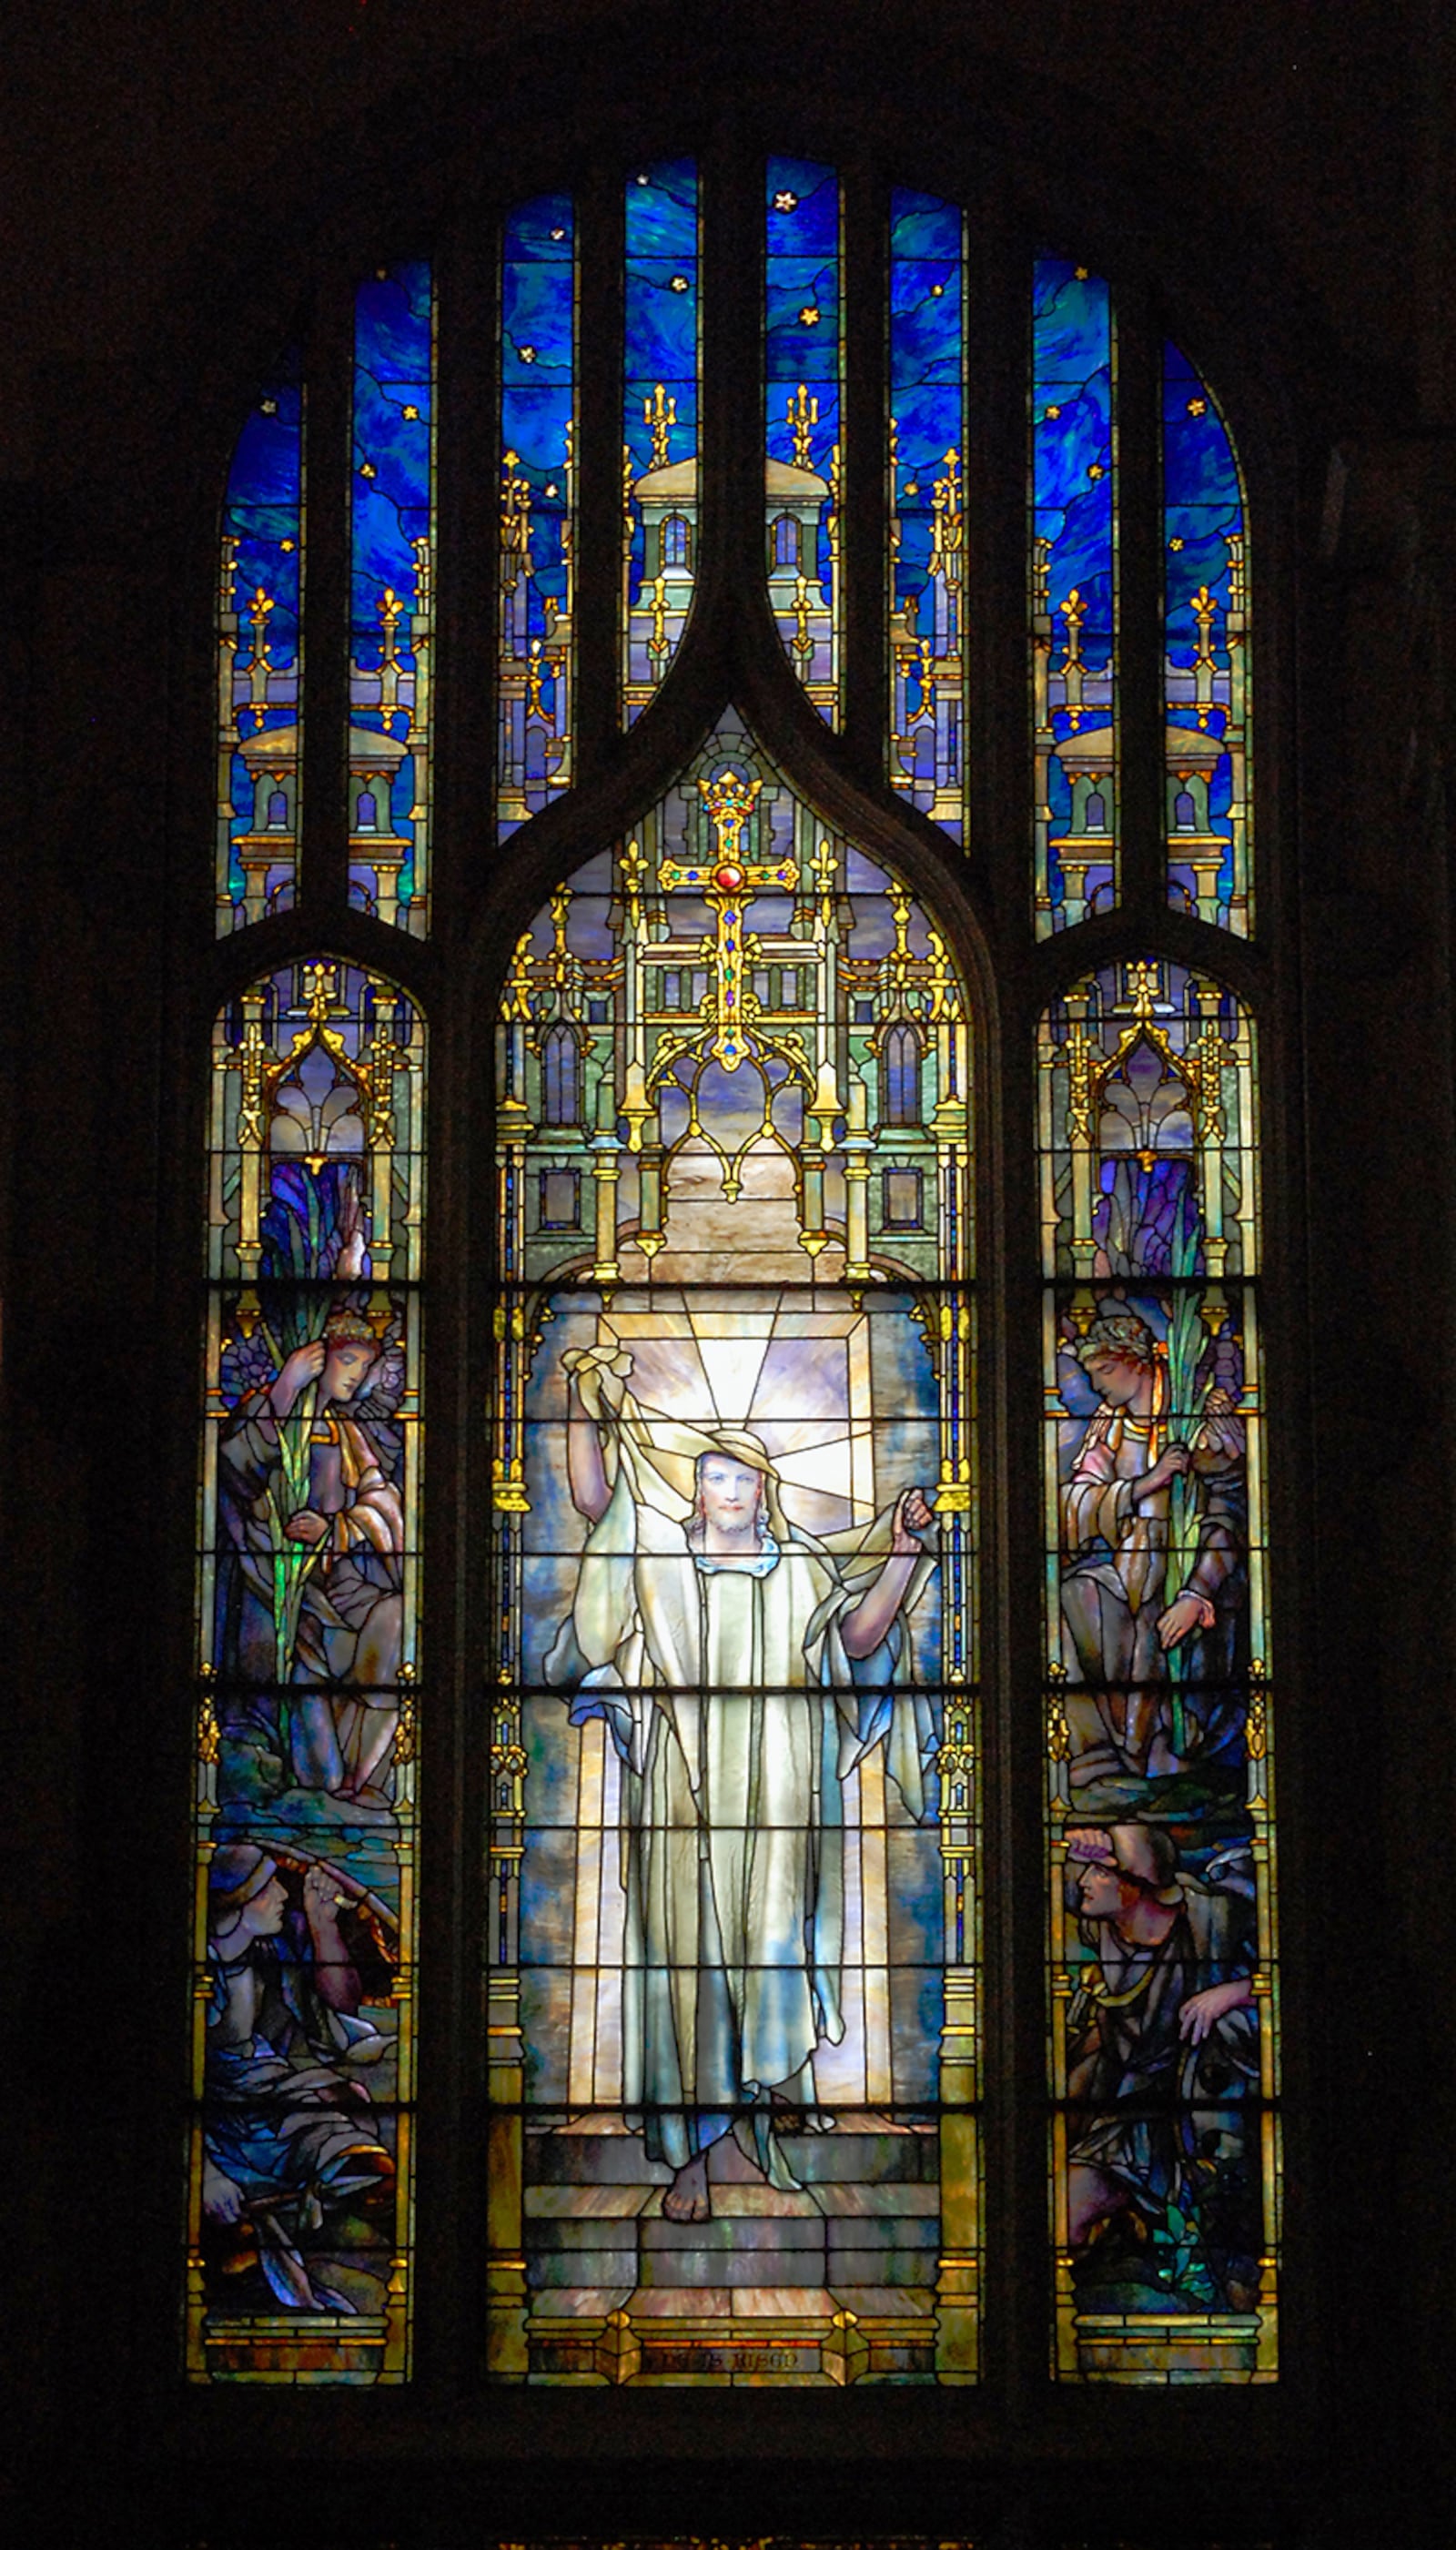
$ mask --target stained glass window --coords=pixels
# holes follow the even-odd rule
[[[891,199],[890,326],[891,421],[890,647],[892,690],[890,768],[891,783],[958,841],[964,839],[966,557],[964,539],[965,390],[964,385],[964,217],[958,207],[928,196],[896,189]]]
[[[632,723],[665,673],[684,630],[697,572],[699,438],[699,272],[697,175],[693,161],[653,163],[633,173],[626,189],[626,323],[624,487],[627,562],[624,699],[627,723]]]
[[[777,155],[767,162],[765,366],[767,552],[770,601],[789,659],[814,704],[830,725],[837,725],[841,605],[839,586],[839,512],[841,497],[841,208],[837,172],[817,162]]]
[[[505,226],[501,317],[501,503],[499,632],[499,829],[506,836],[571,785],[574,773],[575,718],[574,553],[576,515],[576,279],[574,207],[567,195],[545,195],[515,209]]]
[[[1252,893],[1249,829],[1248,559],[1244,501],[1237,462],[1215,399],[1176,345],[1168,343],[1163,362],[1163,460],[1167,735],[1166,815],[1169,901],[1244,936],[1251,927]]]
[[[422,935],[428,925],[434,594],[434,334],[431,266],[415,261],[377,269],[356,292],[353,394],[350,696],[347,770],[351,901]]]
[[[962,985],[932,920],[889,871],[821,823],[730,714],[630,840],[580,867],[519,944],[500,1023],[501,1354],[495,1422],[500,1686],[495,1696],[489,1938],[493,2125],[500,2204],[492,2224],[491,2356],[497,2375],[529,2382],[966,2380],[976,2369],[979,2272],[974,1550],[967,1019]],[[563,1029],[583,1057],[583,1123],[552,1122],[549,1057]],[[886,1074],[899,1074],[898,1213],[881,1170]],[[905,1033],[924,1047],[919,1076],[905,1071]]]
[[[377,975],[323,957],[257,980],[218,1020],[213,1052],[200,1555],[193,2106],[190,2128],[188,2372],[197,2379],[368,2385],[405,2379],[410,2353],[414,2014],[424,1031],[417,1008]]]
[[[223,505],[218,609],[218,785],[217,925],[220,934],[292,905],[298,848],[301,760],[301,623],[303,548],[303,391],[296,354],[283,358],[245,420],[233,454]]]
[[[971,613],[990,671],[1019,684],[1027,658],[1025,588],[979,572],[966,544],[978,295],[1020,294],[1028,269],[970,234],[960,205],[854,174],[847,224],[838,170],[753,158],[735,219],[766,226],[761,444],[756,376],[706,410],[698,161],[641,159],[514,206],[501,229],[496,368],[471,391],[498,469],[489,1513],[460,1518],[462,1565],[485,1563],[489,2233],[483,2272],[495,2378],[533,2384],[970,2382],[981,2359],[978,1506],[969,925],[955,943],[935,915],[934,861],[958,910],[965,878],[967,771],[990,718],[969,695]],[[1053,2360],[1065,2382],[1271,2381],[1277,2368],[1280,2160],[1253,947],[1192,952],[1200,925],[1249,938],[1248,522],[1239,464],[1215,395],[1142,305],[1069,257],[1036,261],[1025,386],[1029,396],[1031,805],[1001,753],[975,763],[1012,835],[1029,817],[1034,895],[980,898],[988,982],[1019,980],[1036,939],[1162,902],[1181,957],[1042,949],[1036,1136],[1043,1241],[1041,1438],[1008,1463],[1040,1479]],[[316,412],[352,426],[316,585],[348,560],[346,794],[352,954],[322,956],[340,874],[299,876],[305,408],[295,359],[280,366],[232,457],[218,597],[218,932],[293,914],[244,991],[220,948],[214,1039],[201,1523],[187,2368],[194,2379],[369,2384],[406,2378],[412,2303],[425,1048],[417,970],[448,1049],[480,1051],[473,976],[415,945],[433,887],[437,356],[433,267],[377,265],[358,283],[345,355]],[[827,819],[762,605],[693,613],[704,552],[703,474],[746,490],[779,639],[812,706],[839,724],[842,633],[869,634],[882,721]],[[886,539],[841,523],[846,315],[873,289]],[[578,357],[578,264],[624,214],[619,305],[591,311]],[[741,679],[764,735],[735,710],[647,764],[666,720]],[[589,688],[612,733],[578,735],[577,612],[590,623]],[[1133,766],[1149,818],[1124,877],[1120,820]],[[480,734],[468,645],[457,666],[458,735]]]
[[[1118,884],[1118,783],[1116,672],[1115,331],[1107,280],[1061,258],[1039,258],[1033,275],[1031,409],[1031,649],[1034,764],[1035,923],[1037,936],[1048,935],[1112,905]]]
[[[1139,2383],[1270,2380],[1276,2369],[1280,2165],[1276,2100],[1278,1994],[1273,1896],[1271,1653],[1267,1605],[1255,1043],[1247,1013],[1209,976],[1157,960],[1116,963],[1072,985],[1043,1021],[1040,1049],[1044,1310],[1047,1772],[1057,2370],[1064,2377]]]

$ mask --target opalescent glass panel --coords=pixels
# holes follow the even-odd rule
[[[1272,1692],[1268,1609],[1254,1028],[1244,1010],[1210,977],[1155,959],[1113,964],[1073,985],[1043,1019],[1039,1058],[1043,1261],[1046,1755],[1056,2370],[1065,2379],[1139,2384],[1271,2381],[1277,2371],[1280,2180]]]
[[[964,343],[964,215],[959,207],[922,194],[896,189],[891,198],[890,319],[891,659],[891,782],[958,842],[964,838],[966,694],[964,490],[965,419]]]
[[[816,707],[830,725],[837,724],[840,633],[839,525],[841,474],[841,210],[837,172],[819,163],[780,155],[767,162],[765,353],[766,488],[766,562],[772,611],[790,661]]]
[[[699,268],[697,170],[691,159],[651,163],[631,173],[626,190],[626,340],[624,437],[624,500],[626,560],[624,695],[625,723],[632,724],[666,672],[684,630],[696,579],[699,509]]]
[[[519,941],[499,1024],[501,1289],[492,1451],[497,1560],[488,1886],[492,2148],[491,2363],[499,2379],[838,2385],[849,2379],[965,2382],[976,2373],[979,2260],[976,1545],[967,1017],[964,989],[931,918],[895,877],[813,814],[730,712],[631,838],[581,866]]]
[[[1251,928],[1247,534],[1240,470],[1213,394],[1173,343],[1164,347],[1163,437],[1166,648],[1166,815],[1169,900],[1177,907],[1245,936]]]
[[[411,2323],[415,1965],[425,1048],[422,1020],[402,993],[345,961],[320,957],[253,983],[217,1021],[213,1050],[199,1572],[193,2102],[190,2123],[187,2366],[193,2380],[365,2385],[407,2378]]]
[[[347,769],[351,902],[423,936],[428,927],[434,620],[434,317],[431,267],[419,260],[378,269],[356,292],[353,391],[350,695]]]
[[[1037,260],[1033,278],[1031,428],[1031,601],[1036,932],[1042,937],[1112,905],[1118,890],[1118,779],[1116,675],[1116,506],[1115,335],[1108,284],[1083,266],[1050,257]]]
[[[503,251],[501,349],[501,532],[499,648],[499,827],[505,836],[572,784],[575,749],[573,573],[575,523],[576,275],[573,205],[567,196],[549,195],[516,208],[506,223]]]
[[[303,391],[296,353],[282,359],[242,429],[232,459],[222,511],[218,619],[218,803],[217,903],[219,935],[292,905],[295,893],[301,760],[301,609],[303,566]]]

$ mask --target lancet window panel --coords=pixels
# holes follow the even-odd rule
[[[347,768],[350,901],[420,936],[428,928],[432,778],[435,547],[435,371],[433,275],[429,264],[419,260],[377,268],[356,290],[352,421],[350,655]]]
[[[832,728],[838,722],[842,613],[841,569],[843,305],[841,194],[837,170],[815,161],[777,154],[767,161],[764,348],[768,590],[773,616],[790,662],[816,708]]]
[[[1031,654],[1035,930],[1045,937],[1115,904],[1119,882],[1116,331],[1110,284],[1083,265],[1049,255],[1035,261],[1032,289],[1030,415]]]
[[[1273,1671],[1269,1624],[1255,1030],[1246,1010],[1207,974],[1151,957],[1108,966],[1074,984],[1045,1017],[1040,1041],[1047,1683],[1046,1761],[1056,2370],[1064,2378],[1135,2383],[1271,2381],[1278,2370],[1278,2264],[1281,2200],[1273,1804]]]
[[[549,194],[515,208],[506,222],[503,241],[500,353],[501,487],[498,621],[499,736],[497,781],[499,833],[503,838],[572,786],[576,770],[575,638],[577,272],[575,206],[567,194]]]
[[[671,664],[691,608],[698,563],[700,319],[698,178],[691,159],[649,163],[631,174],[626,188],[626,261],[624,449],[624,540],[625,558],[624,722],[632,724]]]
[[[1169,903],[1241,936],[1251,933],[1253,904],[1250,779],[1249,561],[1246,509],[1237,457],[1215,396],[1172,342],[1163,350],[1163,467],[1166,692],[1166,826]]]
[[[218,806],[215,894],[219,935],[292,905],[299,843],[302,712],[302,604],[304,548],[304,391],[297,353],[285,354],[268,379],[240,432],[230,465],[222,507],[216,627]]]
[[[959,843],[965,837],[967,570],[964,494],[966,420],[965,345],[965,217],[958,205],[899,188],[890,204],[890,506],[889,574],[891,713],[890,783]]]
[[[393,984],[350,963],[320,955],[256,980],[219,1017],[213,1044],[197,1626],[200,1683],[196,1752],[193,2102],[189,2129],[187,2372],[194,2381],[367,2385],[407,2378],[412,2308],[420,1537],[425,1029],[417,1008]]]
[[[730,715],[631,837],[576,870],[519,945],[500,1021],[500,1358],[493,1416],[497,1587],[488,1938],[495,2206],[490,2274],[491,2364],[499,2379],[547,2383],[967,2381],[977,2370],[979,2274],[974,1319],[965,990],[929,916],[884,866],[819,820]],[[910,1020],[923,1040],[919,1112],[894,1127],[898,1214],[880,1160],[886,1043]],[[583,1127],[550,1122],[551,1041],[566,1026],[583,1050]]]

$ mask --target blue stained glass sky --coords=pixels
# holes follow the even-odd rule
[[[1223,614],[1229,595],[1227,535],[1243,532],[1244,516],[1237,468],[1226,431],[1207,386],[1177,347],[1168,343],[1164,355],[1163,422],[1164,525],[1168,652],[1177,664],[1190,665],[1197,650],[1197,629],[1188,601],[1205,584],[1221,605],[1213,632],[1218,661],[1225,661]]]
[[[1082,658],[1092,669],[1104,668],[1111,652],[1114,599],[1111,311],[1107,281],[1060,258],[1037,259],[1033,282],[1033,517],[1035,533],[1051,541],[1048,591],[1058,657],[1063,630],[1057,608],[1075,587],[1085,607]]]
[[[831,445],[839,439],[838,401],[840,364],[839,192],[836,172],[824,164],[778,155],[768,160],[765,342],[767,441],[771,456],[790,462],[794,457],[794,434],[784,418],[788,399],[801,381],[819,401],[820,417],[812,437],[813,465],[825,473]]]
[[[410,607],[415,595],[415,559],[411,541],[429,536],[431,525],[432,284],[429,264],[419,261],[395,266],[360,283],[356,297],[353,432],[352,605],[355,658],[365,666],[379,661],[380,625],[375,604],[387,585]],[[401,646],[401,660],[413,661],[411,651]]]
[[[239,436],[231,463],[222,516],[222,534],[238,539],[235,574],[236,603],[241,618],[245,618],[247,600],[261,585],[275,602],[267,629],[271,659],[280,669],[292,666],[297,656],[301,562],[302,460],[302,394],[297,353],[289,353],[263,387]]]
[[[959,207],[922,195],[897,189],[892,196],[890,292],[891,410],[898,427],[897,506],[901,517],[901,544],[896,566],[897,602],[922,589],[929,552],[933,481],[951,447],[964,456],[963,341],[962,317],[963,222]]]
[[[537,590],[564,597],[565,583],[560,529],[566,508],[565,439],[575,400],[574,297],[574,214],[570,198],[552,195],[536,199],[513,211],[505,230],[502,311],[502,447],[518,453],[517,474],[529,480],[532,491],[532,544]]]
[[[638,472],[651,465],[652,434],[642,415],[643,402],[660,380],[676,402],[677,420],[669,435],[668,461],[688,458],[698,449],[698,254],[697,176],[693,161],[655,162],[631,174],[626,191],[626,365],[625,438]]]

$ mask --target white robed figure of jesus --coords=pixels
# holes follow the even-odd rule
[[[796,2186],[772,2128],[822,2129],[812,2075],[816,2045],[842,2040],[843,1782],[876,1744],[912,1817],[924,1815],[923,1776],[935,1742],[928,1699],[911,1683],[907,1618],[934,1564],[916,1535],[933,1522],[926,1499],[915,1488],[867,1526],[818,1539],[785,1520],[774,1463],[756,1433],[733,1427],[701,1427],[645,1414],[627,1388],[631,1354],[603,1346],[564,1355],[572,1395],[567,1461],[572,1501],[590,1525],[572,1605],[545,1664],[549,1683],[571,1696],[573,1721],[604,1716],[623,1764],[625,2107],[652,2158],[675,2171],[662,2210],[676,2221],[709,2216],[708,2149],[729,2130],[774,2187]]]

